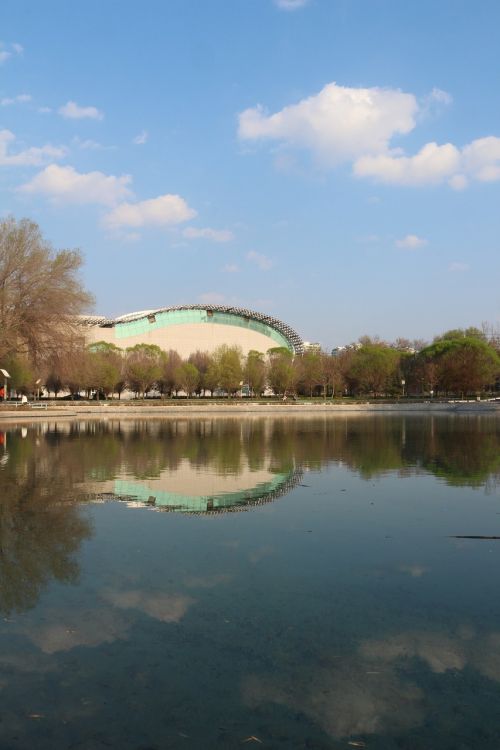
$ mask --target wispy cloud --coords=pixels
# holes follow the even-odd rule
[[[240,270],[238,265],[233,263],[229,263],[225,265],[224,265],[222,269],[221,270],[226,273],[236,273]]]
[[[135,137],[134,137],[132,142],[136,145],[141,145],[145,144],[148,140],[149,136],[148,131],[144,130]]]
[[[7,129],[0,131],[0,165],[5,166],[39,166],[55,159],[63,158],[67,153],[66,147],[62,146],[54,146],[50,144],[46,144],[40,147],[31,147],[21,150],[14,154],[9,153],[9,148],[16,140],[15,135]]]
[[[366,235],[362,235],[357,238],[357,242],[364,244],[372,244],[380,242],[380,236],[376,234],[368,234]]]
[[[274,261],[267,256],[261,253],[255,251],[251,251],[247,253],[246,257],[248,261],[254,264],[261,270],[266,271],[271,269],[274,265]]]
[[[14,55],[23,55],[24,49],[22,45],[18,43],[13,43],[9,45],[5,45],[4,43],[0,42],[0,65],[5,62]]]
[[[103,120],[104,114],[94,106],[81,106],[73,101],[68,101],[67,103],[59,108],[58,113],[66,119],[85,119],[85,118],[97,120]]]
[[[225,301],[225,295],[215,292],[206,292],[199,295],[199,302],[207,304],[223,304]]]
[[[18,103],[29,103],[32,99],[31,95],[27,94],[20,94],[13,97],[5,97],[0,100],[0,106],[9,106]]]
[[[409,234],[404,237],[395,241],[397,247],[405,249],[416,249],[424,246],[428,244],[427,240],[418,236],[414,234]]]
[[[116,147],[112,146],[106,146],[92,139],[82,139],[76,135],[72,140],[72,142],[75,146],[81,150],[97,151],[100,150],[112,150]]]
[[[452,95],[448,92],[438,88],[434,87],[429,94],[425,95],[420,101],[419,106],[419,119],[424,120],[430,117],[435,117],[440,115],[444,109],[452,105],[453,101]]]
[[[221,230],[213,229],[208,227],[204,228],[187,227],[182,233],[186,239],[204,239],[218,243],[225,243],[234,240],[234,234],[229,230]]]
[[[470,268],[469,264],[461,262],[451,262],[448,269],[451,272],[456,272],[460,273],[462,272],[466,272],[471,269]]]
[[[297,10],[301,8],[306,6],[309,2],[309,0],[274,0],[276,6],[282,10],[291,11]]]

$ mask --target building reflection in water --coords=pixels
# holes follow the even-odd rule
[[[159,511],[182,512],[196,514],[210,514],[214,515],[222,513],[247,510],[252,507],[271,502],[287,494],[300,482],[302,471],[298,469],[288,473],[275,475],[267,481],[259,481],[254,487],[246,486],[244,474],[239,482],[233,482],[237,486],[229,492],[224,486],[217,488],[218,482],[209,482],[206,474],[201,477],[198,492],[194,486],[191,494],[168,488],[182,478],[182,471],[179,476],[174,476],[170,473],[156,481],[146,481],[114,480],[114,492],[102,493],[97,498],[101,500],[125,500],[130,507],[149,507]],[[205,492],[208,484],[212,485],[209,494]]]
[[[251,508],[281,498],[300,482],[303,470],[319,470],[329,464],[346,467],[365,480],[391,473],[403,478],[418,474],[432,474],[448,485],[480,488],[493,493],[500,482],[500,420],[490,416],[473,417],[375,417],[324,419],[222,418],[154,420],[53,422],[46,420],[29,425],[5,427],[0,433],[0,610],[5,613],[30,608],[51,579],[69,583],[79,580],[78,552],[82,541],[92,535],[92,526],[84,503],[116,499],[157,510],[212,515]]]

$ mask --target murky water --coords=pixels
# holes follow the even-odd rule
[[[282,419],[44,423],[0,429],[0,749],[159,750],[166,748],[369,748],[373,750],[499,750],[500,738],[500,540],[455,538],[500,535],[500,418],[456,417],[386,417],[306,420]]]

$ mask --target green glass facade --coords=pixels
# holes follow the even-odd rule
[[[273,340],[278,347],[285,347],[293,353],[293,347],[289,340],[278,331],[265,323],[247,317],[225,312],[215,311],[209,311],[202,309],[182,309],[158,312],[149,318],[145,316],[135,320],[116,323],[115,328],[116,339],[122,339],[135,336],[140,336],[151,331],[184,324],[200,324],[225,325],[243,328],[257,332]]]

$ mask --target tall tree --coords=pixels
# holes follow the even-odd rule
[[[158,386],[161,394],[170,396],[179,389],[180,385],[178,378],[178,371],[183,361],[177,351],[171,349],[161,353],[159,365],[160,367],[160,374],[158,380]]]
[[[135,393],[144,397],[148,391],[152,389],[161,376],[160,360],[161,354],[161,350],[158,346],[149,344],[138,344],[126,349],[126,359],[125,368],[126,376],[129,386]]]
[[[243,376],[242,357],[242,352],[239,346],[231,346],[223,344],[216,348],[212,356],[212,364],[209,373],[210,382],[215,383],[220,388],[227,392],[228,397],[238,391],[241,385]]]
[[[260,396],[265,387],[267,371],[264,354],[255,350],[250,350],[246,359],[244,371],[244,376],[248,384],[250,392],[253,395]]]
[[[269,384],[276,396],[283,394],[285,397],[288,391],[295,391],[296,384],[300,373],[298,368],[294,363],[294,359],[292,353],[284,347],[277,347],[268,350],[269,364],[268,375]]]
[[[375,396],[389,392],[394,388],[401,354],[396,350],[381,343],[366,343],[355,351],[347,375],[347,379],[355,392],[371,392]]]
[[[465,336],[459,330],[454,339],[450,334],[456,332],[449,332],[418,354],[427,363],[431,362],[437,366],[439,386],[445,391],[463,394],[477,394],[484,390],[487,386],[491,386],[500,373],[500,358],[494,347],[485,341],[481,335]]]
[[[77,250],[55,250],[43,237],[37,224],[27,219],[8,218],[0,222],[0,357],[4,358],[10,354],[27,355],[35,364],[61,349],[68,338],[74,339],[79,329],[78,316],[92,305],[92,296],[82,288],[78,275],[83,259]]]
[[[99,391],[103,391],[108,396],[116,392],[123,380],[124,362],[122,350],[114,344],[102,341],[90,345],[88,353],[88,357],[91,385]]]
[[[312,398],[315,388],[323,384],[323,371],[321,353],[314,351],[307,351],[302,357],[299,364],[300,366],[300,383],[308,395]]]
[[[186,394],[188,399],[198,387],[200,376],[199,372],[195,365],[188,361],[182,363],[178,368],[176,375],[176,378],[182,389]]]
[[[205,395],[205,391],[210,389],[207,380],[207,375],[211,361],[211,356],[209,352],[197,350],[197,351],[189,355],[188,361],[195,366],[199,373],[199,377],[196,392]]]

